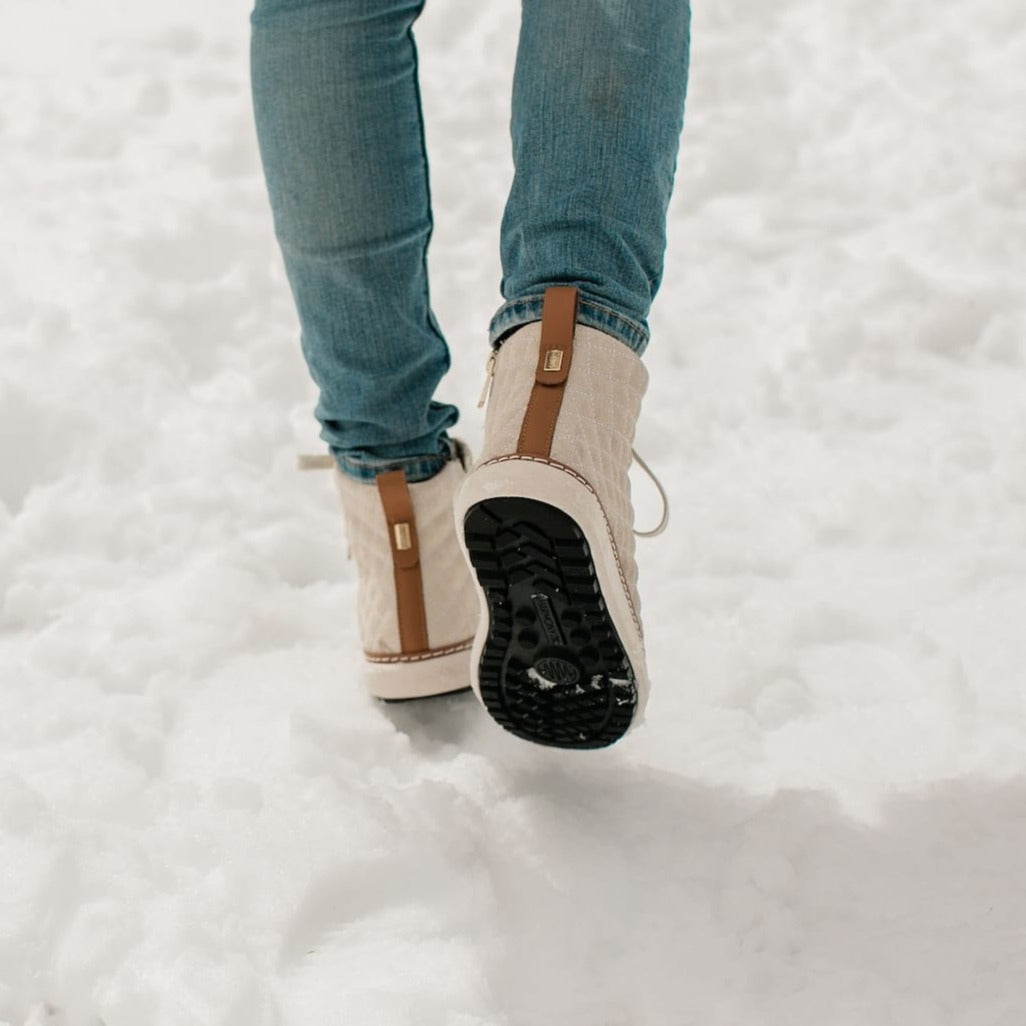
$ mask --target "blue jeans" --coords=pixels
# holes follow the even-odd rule
[[[316,410],[323,435],[344,474],[370,481],[381,470],[402,467],[412,482],[430,477],[452,456],[447,431],[459,418],[456,407],[432,399],[451,357],[430,306],[426,261],[432,219],[413,27],[425,0],[257,0],[252,14],[251,73],[257,133],[276,231],[301,324],[303,352],[321,395]],[[612,334],[640,354],[648,341],[647,315],[662,276],[666,220],[683,120],[689,52],[688,0],[523,0],[513,89],[511,128],[515,174],[501,226],[502,297],[489,331],[493,346],[519,325],[539,319],[546,286],[571,283],[580,289],[579,321]]]

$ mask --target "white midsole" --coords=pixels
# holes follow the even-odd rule
[[[459,545],[472,570],[463,530],[464,515],[475,503],[498,497],[525,497],[548,503],[569,515],[583,531],[591,553],[601,592],[611,619],[635,674],[638,691],[638,703],[632,727],[642,721],[650,688],[642,641],[619,570],[605,515],[596,494],[570,473],[551,463],[538,459],[510,456],[477,466],[467,477],[457,492],[454,507]],[[480,614],[471,655],[471,684],[480,699],[478,668],[489,630],[488,598],[473,575],[479,598]]]
[[[471,649],[464,648],[458,651],[416,660],[398,660],[394,662],[367,661],[364,665],[364,682],[371,695],[379,699],[396,700],[428,697],[465,689],[470,685]]]

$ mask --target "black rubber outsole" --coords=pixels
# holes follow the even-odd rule
[[[637,708],[638,692],[635,674],[607,610],[584,533],[567,513],[539,500],[516,497],[488,499],[471,506],[464,517],[464,535],[470,559],[488,602],[488,631],[478,668],[481,697],[489,713],[501,726],[518,737],[544,745],[575,749],[600,748],[615,742],[628,730]]]
[[[388,704],[422,703],[445,698],[457,695],[465,694],[473,689],[469,685],[468,686],[428,695],[394,698],[388,698],[378,697],[378,700]]]

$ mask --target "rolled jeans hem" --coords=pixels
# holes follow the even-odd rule
[[[582,295],[579,300],[577,315],[577,323],[598,329],[620,340],[639,356],[644,352],[649,340],[649,331],[644,324],[615,310]],[[541,320],[544,294],[540,293],[508,301],[496,312],[489,326],[489,341],[493,348],[497,348],[503,339],[515,329],[525,324]]]
[[[443,441],[449,452],[437,454],[423,454],[394,459],[381,459],[369,456],[345,454],[333,449],[332,453],[341,473],[347,477],[362,483],[372,484],[380,473],[402,468],[409,484],[416,483],[430,479],[440,472],[450,460],[457,458],[454,447],[450,439],[444,437]]]

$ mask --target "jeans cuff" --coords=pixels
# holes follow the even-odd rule
[[[578,302],[577,323],[598,329],[620,340],[639,356],[644,352],[649,340],[649,332],[646,325],[607,306],[581,295]],[[515,329],[525,324],[541,320],[544,294],[539,293],[508,301],[497,311],[489,326],[489,341],[493,348],[498,347],[503,339]]]
[[[412,484],[427,480],[441,472],[449,461],[460,458],[457,448],[452,439],[444,437],[441,442],[446,448],[447,452],[436,454],[423,454],[397,459],[377,459],[371,456],[347,454],[334,450],[332,452],[341,473],[347,477],[368,484],[374,483],[377,474],[401,468],[405,473],[407,483]]]

